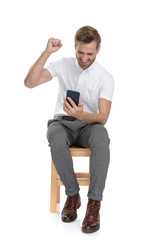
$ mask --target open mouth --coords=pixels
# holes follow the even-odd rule
[[[81,59],[80,60],[81,64],[85,66],[86,65],[89,63],[89,60],[85,61]]]

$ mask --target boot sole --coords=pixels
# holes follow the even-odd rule
[[[85,233],[93,233],[99,230],[100,228],[100,227],[96,229],[83,229],[82,227],[82,232]]]

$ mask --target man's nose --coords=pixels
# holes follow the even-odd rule
[[[88,57],[85,53],[82,57],[82,58],[84,61],[88,59]]]

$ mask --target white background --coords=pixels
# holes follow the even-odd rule
[[[95,238],[113,240],[133,240],[149,239],[160,240],[159,228],[160,220],[160,196],[159,192],[160,174],[160,160],[159,145],[160,131],[159,96],[160,90],[159,86],[160,76],[160,36],[159,32],[160,10],[158,0],[112,0],[108,1],[102,0],[97,1],[93,0],[58,0],[33,1],[7,0],[0,3],[0,107],[0,142],[0,239],[54,239],[56,234],[61,238],[70,239],[91,239]],[[81,188],[82,202],[82,207],[79,212],[77,221],[68,225],[61,222],[60,215],[65,199],[64,190],[62,186],[61,203],[56,214],[49,212],[50,187],[50,153],[46,137],[48,119],[53,117],[58,85],[56,79],[48,83],[33,89],[24,88],[24,79],[30,67],[39,56],[46,46],[48,38],[53,37],[62,39],[63,47],[60,51],[51,56],[47,63],[62,57],[74,56],[74,35],[76,30],[83,25],[90,25],[98,29],[102,38],[102,47],[97,59],[113,76],[115,80],[115,89],[111,113],[106,128],[108,129],[111,140],[111,159],[101,211],[101,230],[91,235],[86,235],[81,232],[80,228],[85,212],[87,200],[87,191],[86,187]]]

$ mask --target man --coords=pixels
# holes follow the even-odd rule
[[[29,71],[25,80],[25,86],[31,88],[35,87],[50,80],[55,77],[58,77],[59,83],[59,90],[57,102],[55,110],[54,119],[49,120],[47,136],[53,161],[59,175],[65,187],[67,198],[66,202],[61,214],[62,222],[73,222],[77,217],[77,210],[81,204],[79,190],[79,186],[74,172],[72,158],[70,154],[69,147],[74,145],[91,149],[90,178],[90,184],[88,194],[88,203],[85,217],[82,226],[82,231],[86,233],[91,233],[100,229],[100,216],[99,212],[108,169],[110,155],[109,152],[109,146],[110,140],[106,129],[104,126],[107,121],[110,112],[114,85],[112,76],[102,67],[96,62],[96,57],[100,50],[101,38],[97,30],[89,26],[84,26],[77,31],[75,37],[75,48],[76,58],[64,58],[51,64],[44,68],[45,63],[51,54],[54,53],[62,47],[61,40],[53,38],[49,39],[45,50]],[[68,89],[80,92],[80,98],[78,107],[71,98],[68,98],[70,105],[66,99],[66,93]]]

